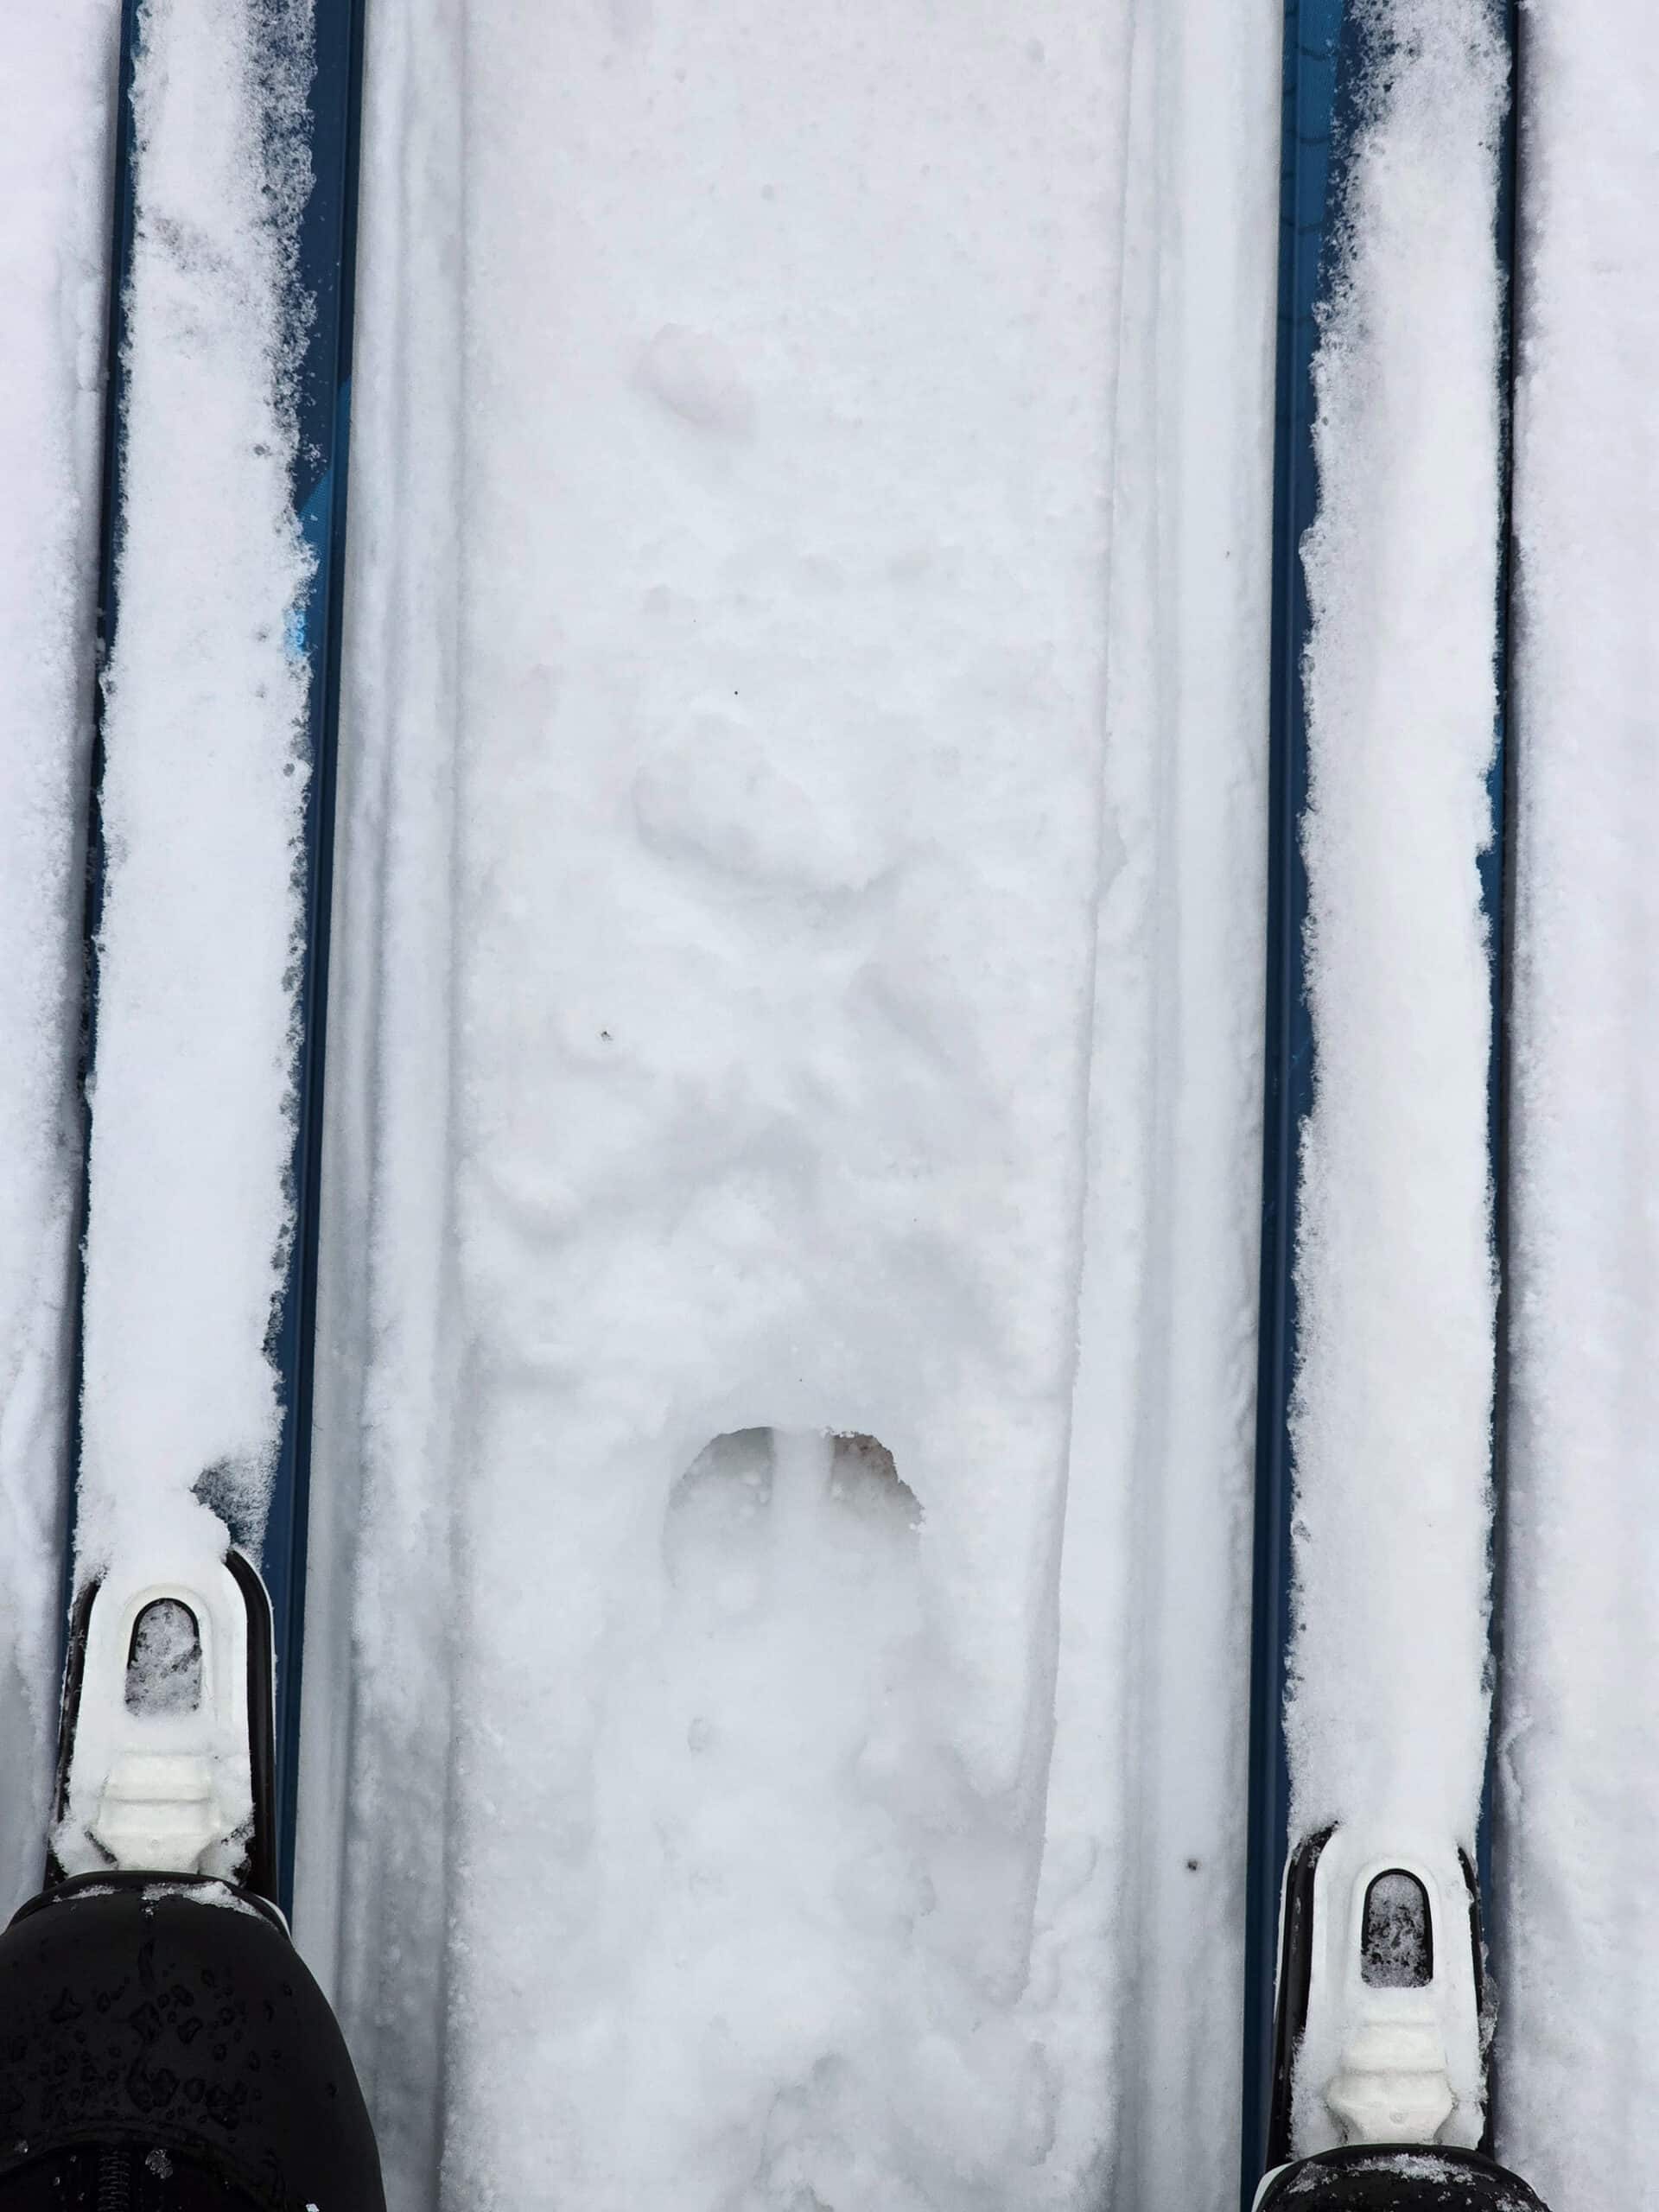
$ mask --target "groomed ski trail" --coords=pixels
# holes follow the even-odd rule
[[[791,27],[624,6],[554,35],[437,5],[372,18],[354,461],[357,479],[316,1491],[308,1674],[353,1687],[309,1713],[298,1914],[335,1980],[403,2202],[749,2198],[834,2176],[840,2200],[1069,2203],[1117,2168],[1173,2201],[1228,2155],[1170,2117],[1163,2086],[1214,2063],[1218,2131],[1232,2096],[1242,1743],[1205,1685],[1243,1646],[1238,1534],[1245,1493],[1260,930],[1257,861],[1265,602],[1247,554],[1265,535],[1274,20],[1208,9],[1163,28],[1058,6],[1040,26],[897,46],[815,12]],[[874,1434],[920,1507],[908,1750],[886,1765],[874,1707],[816,1900],[837,1974],[709,2029],[710,1946],[659,1842],[619,1688],[671,1664],[662,1528],[673,1487],[715,1437],[756,1426]],[[752,1901],[784,1959],[804,1940],[780,1871]],[[1221,140],[1247,188],[1218,200],[1192,182],[1190,149]],[[1229,885],[1227,911],[1177,923],[1187,869]],[[890,1836],[874,1871],[854,1840],[873,1817]],[[1131,2050],[1145,2070],[1111,2100],[1100,2086]],[[1084,1236],[1083,1385],[1071,1389]],[[761,1789],[782,1857],[791,1800]]]

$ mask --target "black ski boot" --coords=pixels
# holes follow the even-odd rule
[[[1454,2146],[1362,2145],[1329,2151],[1277,2170],[1257,2196],[1255,2212],[1547,2212],[1541,2201],[1522,2181],[1477,2151]]]
[[[76,1605],[65,1689],[56,1808],[44,1885],[0,1937],[0,2212],[385,2212],[378,2150],[352,2063],[327,2001],[292,1946],[275,1894],[270,1609],[257,1570],[234,1551],[224,1565],[185,1580],[138,1568],[86,1589]]]

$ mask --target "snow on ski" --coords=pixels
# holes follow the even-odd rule
[[[122,10],[99,640],[102,669],[89,865],[86,1177],[75,1575],[83,1583],[135,1549],[210,1580],[230,1532],[262,1558],[276,1612],[276,1835],[283,1897],[291,1886],[340,620],[361,26],[359,0],[125,1]]]
[[[1418,1854],[1438,1911],[1465,1911],[1459,1849],[1475,1850],[1485,1765],[1495,1307],[1491,1194],[1500,1184],[1497,1029],[1502,941],[1503,704],[1493,681],[1500,570],[1503,282],[1513,205],[1505,118],[1514,22],[1502,7],[1407,0],[1388,10],[1291,0],[1286,22],[1270,783],[1269,952],[1243,2135],[1243,2202],[1249,2203],[1267,2157],[1288,2154],[1288,2106],[1271,2118],[1281,1876],[1315,1834],[1343,1822],[1343,1853]],[[1301,2103],[1297,2148],[1325,2148],[1330,2115]],[[1448,2100],[1454,2140],[1478,2140],[1465,2089]],[[1465,2081],[1479,2051],[1452,2050],[1450,2079]]]

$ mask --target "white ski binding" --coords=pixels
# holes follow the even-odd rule
[[[271,1897],[272,1647],[270,1611],[263,1584],[249,1560],[236,1551],[181,1578],[155,1560],[125,1560],[80,1592],[74,1608],[65,1685],[56,1807],[48,1873],[48,1882],[94,1875],[153,1874],[235,1882]]]
[[[1535,2195],[1490,2158],[1484,2068],[1491,2029],[1484,2002],[1477,1885],[1467,1853],[1447,1843],[1333,1827],[1304,1839],[1288,1859],[1282,1894],[1273,2083],[1265,2172],[1255,2197],[1256,2212],[1541,2212]]]
[[[1329,1833],[1314,1869],[1307,1999],[1297,2055],[1292,2123],[1297,2147],[1308,2153],[1348,2143],[1480,2145],[1484,2125],[1484,2053],[1471,1886],[1463,1855],[1452,1847],[1380,1853],[1357,1832],[1338,1828]]]

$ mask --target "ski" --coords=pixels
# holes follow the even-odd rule
[[[280,313],[296,437],[287,491],[308,569],[298,602],[270,610],[301,686],[307,768],[294,893],[298,912],[290,1070],[293,1131],[283,1279],[264,1351],[276,1376],[282,1421],[265,1511],[245,1529],[217,1497],[203,1491],[260,1560],[275,1656],[269,1839],[273,1898],[291,1900],[302,1681],[326,1014],[338,721],[363,38],[363,0],[284,0],[246,8],[245,31],[273,120],[307,181]],[[133,519],[130,413],[136,372],[131,289],[141,227],[139,165],[145,47],[160,17],[147,0],[123,0],[120,20],[97,624],[100,679],[95,710],[87,842],[85,1008],[80,1072],[84,1105],[83,1217],[70,1466],[77,1484],[84,1462],[88,1236],[92,1227],[92,1131],[101,1015],[107,1004],[104,945],[110,860],[105,797],[109,765],[107,674],[120,642]],[[91,1591],[72,1591],[78,1500],[73,1490],[64,1560],[73,1661]],[[204,1026],[234,1010],[202,1007],[194,1016]],[[222,11],[212,28],[221,37],[235,17]]]
[[[1316,347],[1338,269],[1347,163],[1382,12],[1341,0],[1285,0],[1272,583],[1263,1164],[1260,1281],[1243,2055],[1242,2202],[1247,2209],[1291,2156],[1295,2058],[1308,2027],[1306,1974],[1317,1868],[1328,1886],[1356,1841],[1343,1837],[1326,1857],[1332,1831],[1292,1838],[1285,1712],[1292,1620],[1293,1397],[1302,1335],[1296,1275],[1301,1133],[1313,1103],[1316,1048],[1305,969],[1310,892],[1300,836],[1309,796],[1308,725],[1303,674],[1313,618],[1300,549],[1319,508],[1314,444]],[[1501,1285],[1507,1256],[1505,1078],[1508,957],[1505,821],[1513,815],[1514,745],[1508,741],[1510,550],[1508,399],[1513,387],[1519,22],[1516,0],[1503,0],[1503,26],[1511,60],[1511,101],[1499,157],[1496,246],[1510,317],[1498,368],[1506,396],[1501,480],[1503,505],[1497,626],[1498,720],[1488,786],[1492,833],[1478,861],[1488,938],[1491,1026],[1487,1135]],[[1491,1732],[1489,1735],[1476,1862],[1444,1840],[1432,1841],[1433,1875],[1417,1860],[1393,1869],[1446,1914],[1466,1895],[1473,1960],[1459,1986],[1482,2007],[1482,1904],[1491,1902]],[[1465,2005],[1453,2038],[1458,2142],[1472,2159],[1491,2144],[1491,2097],[1484,2067],[1486,2034]],[[1500,1287],[1493,1452],[1497,1515],[1492,1541],[1491,1673],[1502,1679],[1502,1460],[1505,1396],[1503,1309]],[[1471,2063],[1481,2068],[1481,2126],[1471,2133],[1466,2084]],[[1397,1838],[1370,1838],[1374,1872],[1400,1849]],[[1329,2197],[1332,2204],[1395,2202],[1365,2191],[1356,2164],[1355,2195]],[[1309,2201],[1293,2192],[1271,2195],[1273,2203]]]

